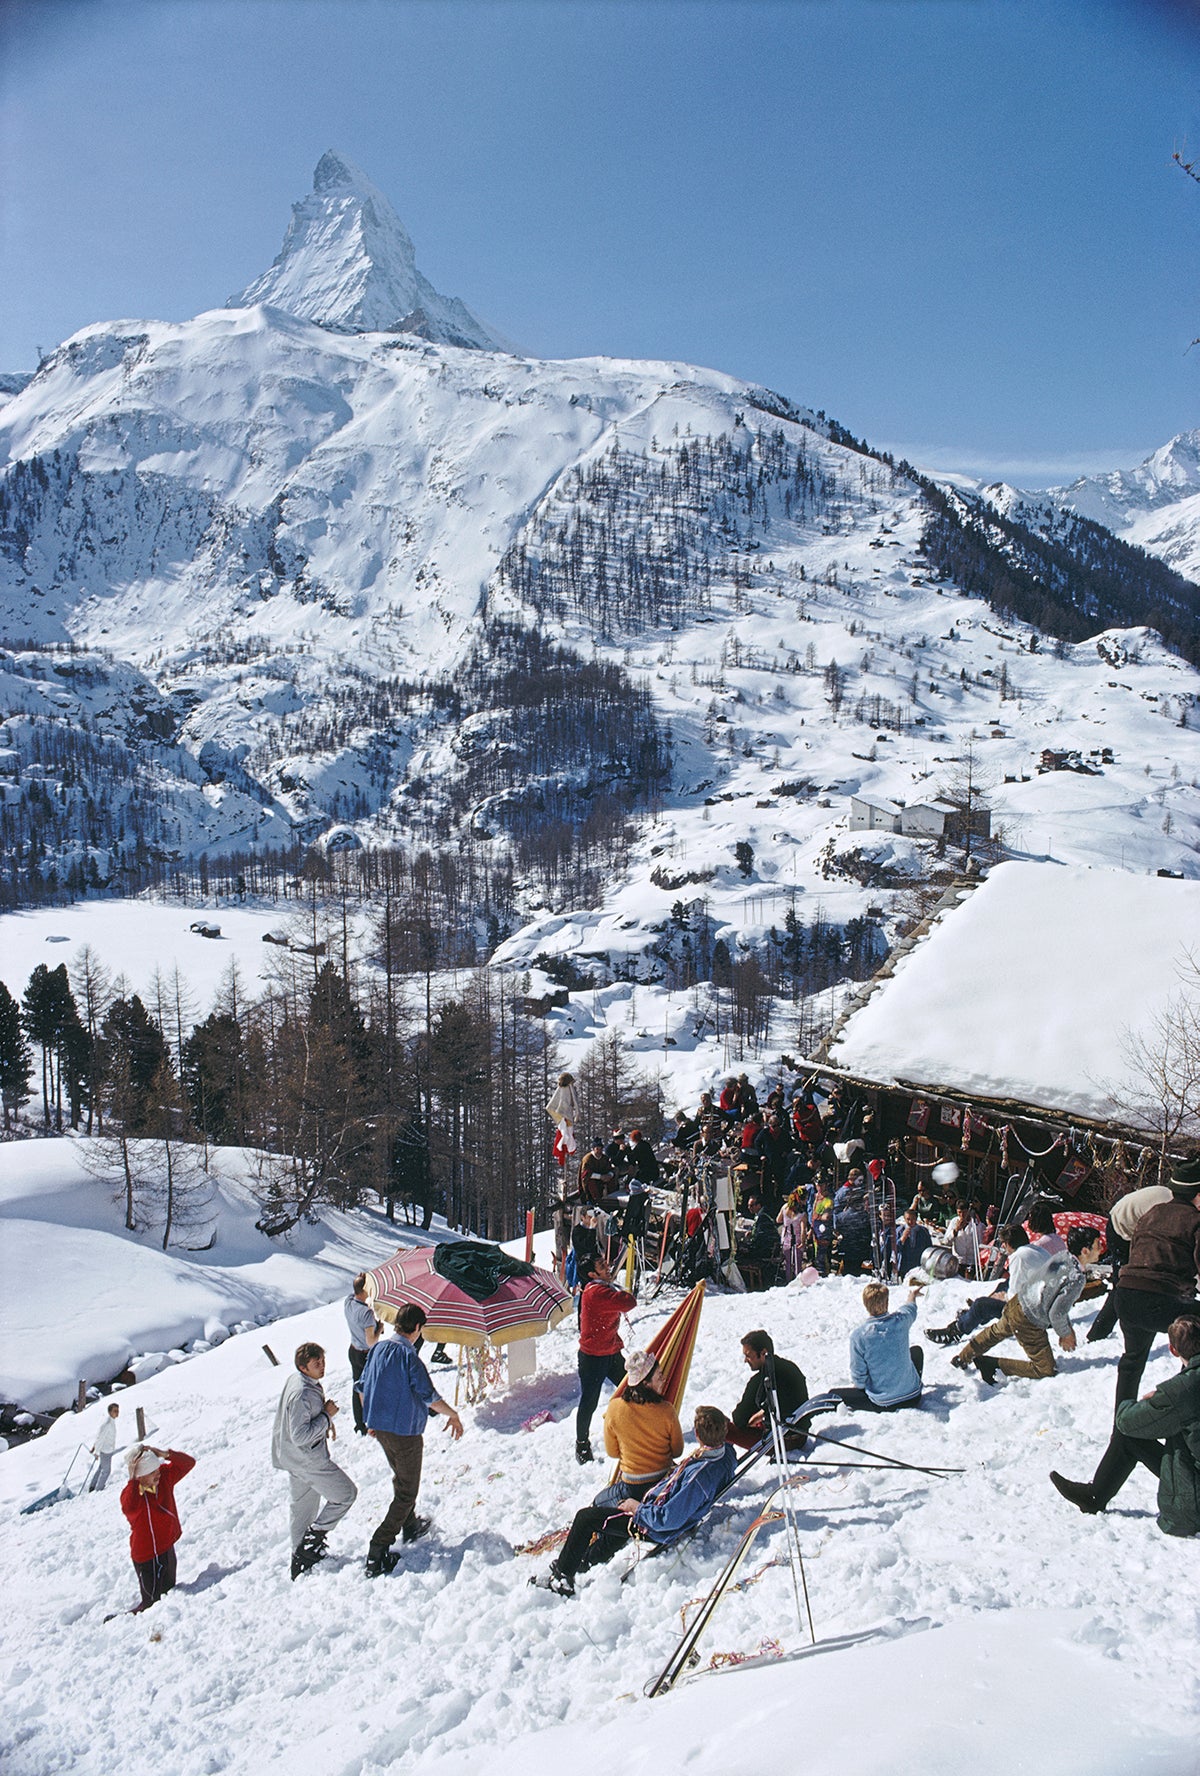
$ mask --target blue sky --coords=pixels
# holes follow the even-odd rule
[[[321,152],[336,147],[389,194],[415,240],[422,270],[526,349],[541,354],[675,357],[754,378],[835,416],[859,435],[934,465],[1034,482],[1134,461],[1200,417],[1200,250],[1200,189],[1170,164],[1174,148],[1200,154],[1200,5],[1194,0],[800,0],[761,5],[754,0],[583,0],[0,0],[0,152],[3,168],[0,370],[20,370],[82,324],[117,317],[183,318],[219,303],[269,264]]]

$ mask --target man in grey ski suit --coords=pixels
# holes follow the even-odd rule
[[[292,1571],[293,1580],[324,1557],[327,1533],[349,1511],[357,1495],[357,1486],[331,1458],[326,1447],[337,1405],[325,1398],[322,1381],[325,1371],[325,1350],[315,1343],[304,1343],[295,1352],[296,1373],[286,1380],[277,1408],[272,1435],[272,1464],[290,1476]]]

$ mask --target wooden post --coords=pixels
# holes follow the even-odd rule
[[[136,1416],[137,1438],[138,1442],[144,1442],[146,1437],[146,1428],[144,1408],[139,1405],[136,1409]]]
[[[85,1409],[87,1401],[87,1382],[81,1378],[78,1382],[76,1399],[73,1408],[74,1412],[79,1413]]]
[[[279,1366],[279,1361],[268,1344],[264,1343],[262,1347],[272,1366]]]
[[[531,1263],[534,1255],[534,1209],[528,1209],[526,1216],[526,1236],[525,1261]]]

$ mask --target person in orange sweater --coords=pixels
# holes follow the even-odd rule
[[[174,1485],[195,1467],[195,1458],[176,1450],[160,1450],[144,1444],[135,1444],[128,1453],[129,1479],[120,1496],[121,1508],[130,1525],[130,1551],[140,1590],[140,1601],[132,1613],[141,1613],[174,1588],[176,1577],[175,1545],[182,1534],[174,1499]]]
[[[616,1385],[625,1377],[625,1365],[621,1354],[623,1346],[618,1329],[619,1317],[636,1306],[636,1297],[612,1284],[610,1266],[598,1258],[579,1300],[579,1338],[578,1367],[581,1391],[576,1424],[576,1458],[580,1465],[594,1460],[590,1442],[590,1425],[605,1379]]]
[[[604,1420],[605,1451],[619,1463],[619,1472],[612,1486],[619,1489],[619,1499],[632,1498],[640,1502],[648,1490],[667,1474],[675,1460],[683,1454],[683,1433],[675,1407],[659,1392],[663,1378],[656,1358],[650,1351],[630,1351],[626,1359],[626,1389],[609,1403]],[[595,1502],[609,1502],[613,1489],[609,1488]]]

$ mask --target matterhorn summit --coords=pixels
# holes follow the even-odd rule
[[[458,298],[440,295],[416,267],[413,242],[388,199],[352,164],[333,151],[327,151],[316,165],[312,192],[295,205],[281,251],[269,269],[228,302],[230,308],[266,304],[341,333],[396,331],[413,333],[438,343],[485,350],[504,349],[503,345]]]

